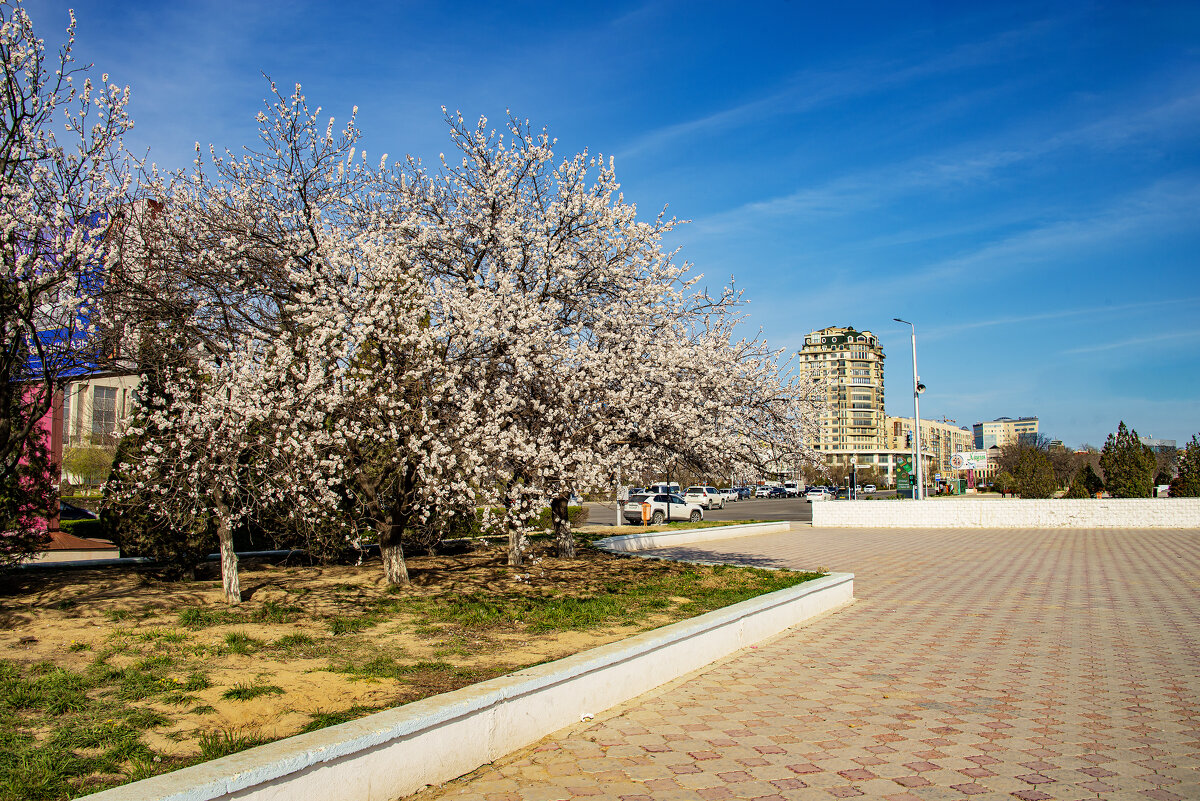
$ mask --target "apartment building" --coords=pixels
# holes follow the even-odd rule
[[[991,421],[977,422],[973,425],[974,449],[979,450],[985,450],[991,447],[1003,447],[1010,444],[1015,444],[1023,437],[1037,437],[1039,429],[1039,422],[1037,417],[1025,417],[1015,418],[1001,417]]]
[[[829,327],[809,333],[799,354],[801,375],[808,378],[826,380],[828,387],[828,407],[819,422],[820,432],[815,448],[826,453],[841,452],[879,451],[885,449],[884,435],[884,352],[875,335],[868,331],[859,331],[851,327]]]
[[[75,379],[66,384],[62,391],[62,442],[64,446],[99,445],[112,446],[118,440],[131,413],[134,394],[141,378],[137,374],[99,373]]]
[[[947,418],[937,419],[922,419],[920,431],[922,451],[927,457],[927,465],[936,473],[948,476],[952,469],[951,461],[954,454],[975,450],[975,435],[971,429],[958,425],[955,421]],[[912,448],[907,444],[914,431],[913,418],[886,416],[885,422],[887,448],[897,449]]]

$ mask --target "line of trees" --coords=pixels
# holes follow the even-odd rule
[[[1121,421],[1116,432],[1109,434],[1102,449],[1084,449],[1083,454],[1061,447],[1052,447],[1047,437],[1024,438],[1019,442],[1002,448],[995,485],[1005,492],[1014,492],[1026,498],[1048,498],[1063,489],[1067,498],[1092,498],[1104,491],[1114,498],[1143,498],[1152,496],[1156,485],[1169,484],[1171,497],[1200,496],[1200,444],[1195,436],[1183,450],[1177,453],[1157,453],[1140,441],[1137,432]]]
[[[506,533],[510,565],[522,564],[532,519],[549,498],[560,556],[575,555],[565,502],[569,492],[612,488],[616,477],[659,468],[667,462],[700,471],[759,470],[782,455],[808,461],[824,387],[792,380],[790,362],[760,337],[742,338],[743,300],[732,284],[710,293],[662,242],[679,222],[662,214],[645,221],[621,195],[612,164],[585,152],[559,159],[548,134],[512,117],[497,129],[446,115],[455,154],[431,171],[414,158],[367,160],[353,114],[342,126],[308,105],[298,86],[287,94],[271,84],[257,145],[239,150],[198,149],[193,170],[172,174],[140,169],[136,186],[121,159],[94,160],[87,166],[120,195],[94,193],[92,207],[4,225],[4,231],[63,231],[77,219],[104,219],[103,246],[75,259],[79,273],[103,265],[103,281],[84,290],[61,280],[57,303],[87,297],[87,326],[76,326],[79,341],[94,344],[105,331],[120,335],[142,376],[135,421],[122,444],[107,492],[108,519],[143,550],[191,564],[215,541],[220,547],[224,593],[232,603],[241,599],[234,540],[238,531],[286,528],[317,553],[332,553],[349,542],[378,541],[388,582],[408,581],[402,539],[431,541],[464,524]],[[21,48],[40,48],[18,2],[2,4]],[[24,356],[38,340],[39,320],[10,342],[7,311],[5,341]],[[127,93],[111,87],[104,92],[109,115],[121,122]],[[42,271],[61,268],[69,252],[47,246]],[[29,93],[54,91],[48,76],[34,74]],[[39,138],[44,121],[13,129],[18,137]],[[43,398],[66,373],[46,368]],[[120,125],[110,123],[109,151],[119,152]]]

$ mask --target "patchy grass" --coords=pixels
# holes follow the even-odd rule
[[[0,577],[0,743],[0,801],[66,799],[235,752],[285,736],[335,724],[551,660],[812,578],[819,574],[684,565],[608,555],[584,547],[577,561],[558,560],[547,554],[548,542],[536,539],[527,565],[508,567],[503,548],[480,542],[469,552],[409,559],[412,585],[392,588],[381,580],[378,561],[362,566],[311,567],[245,562],[241,573],[248,600],[233,608],[222,603],[219,577],[188,583],[165,583],[134,570],[46,571]],[[581,545],[603,535],[640,529],[580,535]]]
[[[238,684],[222,692],[222,698],[229,700],[235,700],[244,701],[268,695],[280,695],[284,694],[283,688],[276,685],[267,684],[263,685]]]
[[[201,734],[198,741],[200,750],[201,761],[206,761],[229,755],[270,741],[269,740],[251,735],[240,734],[225,729],[213,732],[208,732]]]

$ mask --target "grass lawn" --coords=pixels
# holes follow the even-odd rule
[[[237,608],[223,604],[216,574],[192,583],[162,583],[146,570],[106,569],[19,572],[0,578],[0,801],[68,798],[232,753],[258,744],[345,721],[558,658],[817,577],[815,573],[696,566],[607,555],[585,547],[576,561],[557,560],[535,542],[533,556],[523,568],[508,568],[501,545],[481,543],[459,554],[410,557],[411,586],[386,586],[377,560],[358,567],[243,562],[242,583],[247,600]],[[646,529],[641,527],[610,528],[582,533],[581,541]]]

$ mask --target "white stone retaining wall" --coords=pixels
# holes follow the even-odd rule
[[[686,545],[709,541],[729,539],[736,537],[791,531],[791,523],[787,521],[771,522],[725,526],[640,533],[605,538],[594,543],[599,547],[605,550],[617,552],[631,552]]]
[[[957,499],[938,498],[921,501],[901,500],[859,501],[818,501],[813,503],[813,525],[821,527],[982,528],[1200,528],[1200,498],[1134,499]]]
[[[735,652],[853,600],[853,574],[838,573],[827,576],[547,664],[307,734],[303,734],[169,774],[158,776],[89,796],[90,801],[209,801],[216,799],[251,801],[389,801],[462,775],[563,728],[629,700]],[[740,526],[721,529],[735,536]]]

